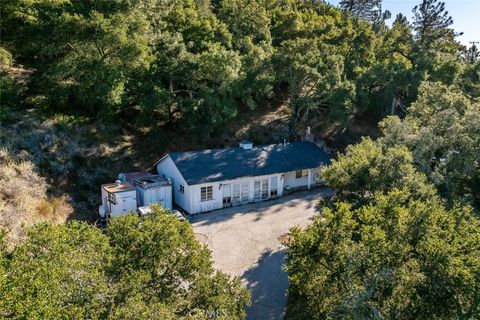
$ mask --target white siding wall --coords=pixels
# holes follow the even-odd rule
[[[186,211],[190,213],[189,191],[190,188],[187,184],[174,163],[168,155],[157,164],[157,170],[159,174],[171,179],[173,183],[172,185],[173,195],[173,199],[176,204]],[[179,192],[181,183],[184,187],[184,193]]]
[[[168,155],[157,164],[157,170],[160,174],[172,179],[173,183],[172,189],[173,189],[174,202],[184,210],[191,214],[199,213],[219,209],[223,207],[223,191],[221,186],[225,184],[236,184],[244,182],[248,182],[249,186],[248,202],[254,202],[254,180],[268,179],[268,194],[270,198],[271,184],[271,177],[278,177],[277,196],[280,197],[283,193],[284,187],[292,188],[303,187],[308,187],[308,177],[296,178],[295,171],[282,174],[276,174],[244,178],[196,185],[188,186],[172,160]],[[212,192],[213,196],[212,200],[205,201],[201,201],[201,187],[212,186]],[[310,172],[310,184],[313,186],[316,182],[314,178],[315,174],[320,171],[320,168],[312,168]],[[179,192],[180,184],[184,185],[184,193]]]
[[[268,194],[270,197],[271,185],[271,177],[277,177],[278,184],[277,186],[278,198],[283,194],[283,180],[281,174],[274,174],[272,175],[258,176],[225,181],[194,185],[189,187],[190,203],[190,207],[192,210],[188,212],[192,214],[223,208],[223,192],[222,188],[224,184],[241,184],[247,182],[249,185],[248,202],[254,202],[254,181],[257,180],[268,179]],[[201,201],[201,187],[212,186],[213,200]]]
[[[116,204],[109,203],[106,199],[108,197],[108,193],[102,187],[102,204],[105,210],[111,214],[111,216],[117,216],[124,215],[131,212],[136,212],[137,209],[136,192],[135,190],[119,192],[115,192]]]
[[[292,171],[294,172],[289,172],[284,174],[284,186],[290,188],[304,187],[308,186],[308,184],[309,176],[296,179],[296,171]],[[316,173],[320,172],[320,168],[312,168],[310,174],[310,184],[312,185],[316,184],[314,177]]]
[[[172,186],[159,186],[157,187],[153,187],[145,189],[141,188],[142,187],[137,187],[139,197],[141,200],[143,206],[148,206],[155,203],[161,202],[163,207],[172,210]]]

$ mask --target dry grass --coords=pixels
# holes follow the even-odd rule
[[[1,161],[0,168],[0,228],[5,229],[9,231],[7,238],[11,244],[23,237],[23,227],[31,225],[39,221],[45,220],[55,222],[64,222],[71,210],[65,198],[48,198],[47,193],[48,184],[45,179],[38,174],[33,163],[29,161],[17,161],[13,160],[6,149],[0,149],[0,156]]]

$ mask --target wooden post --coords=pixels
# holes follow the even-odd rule
[[[308,186],[307,184],[308,188],[309,189],[310,189],[311,181],[311,169],[308,169]]]

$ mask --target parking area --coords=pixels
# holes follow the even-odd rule
[[[285,258],[285,249],[281,242],[282,237],[288,233],[289,228],[296,226],[303,227],[310,223],[313,216],[318,209],[318,200],[322,197],[333,194],[330,189],[322,188],[299,192],[273,200],[224,209],[194,216],[190,219],[198,240],[207,245],[211,249],[215,267],[229,274],[241,277],[246,287],[250,289],[252,296],[252,305],[247,311],[248,319],[282,319],[285,313],[286,299],[286,290],[288,286],[288,278],[286,273],[282,268]]]

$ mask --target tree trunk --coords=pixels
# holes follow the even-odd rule
[[[390,115],[393,115],[391,116],[395,115],[396,107],[397,102],[395,97],[393,97],[391,106]]]

